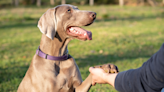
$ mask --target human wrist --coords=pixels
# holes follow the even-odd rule
[[[107,83],[113,86],[114,88],[115,79],[118,73],[113,73],[115,74],[107,74],[105,79]]]
[[[103,79],[104,83],[108,83],[108,78],[109,74],[107,73],[103,73]]]

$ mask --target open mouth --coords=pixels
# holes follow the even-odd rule
[[[68,27],[66,32],[67,32],[68,35],[75,37],[79,39],[88,40],[92,40],[92,33],[91,32],[84,29],[80,27]]]

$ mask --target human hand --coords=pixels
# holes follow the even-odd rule
[[[104,71],[104,70],[100,68],[96,68],[90,67],[89,70],[92,75],[92,85],[95,85],[96,83],[103,84],[107,83],[104,77],[108,74]]]
[[[100,68],[96,68],[90,67],[89,70],[92,75],[92,83],[93,87],[96,83],[103,84],[107,84],[105,83],[111,84],[114,88],[114,85],[115,79],[118,73],[111,74],[107,73],[102,69]]]

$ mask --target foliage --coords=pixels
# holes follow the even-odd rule
[[[118,4],[118,0],[95,0],[93,1],[97,4]]]
[[[107,4],[114,5],[119,4],[119,0],[94,0],[94,4],[96,5],[100,5],[105,4],[103,5]],[[66,3],[69,4],[84,5],[89,5],[89,1],[91,0],[66,0]],[[32,5],[36,5],[36,1],[38,0],[19,0],[19,5],[22,6],[22,5],[25,6],[23,5],[27,6]],[[140,5],[142,3],[141,0],[124,0],[124,5],[128,5],[135,6]],[[14,0],[0,0],[0,7],[8,7],[14,4],[11,2]],[[43,6],[51,5],[50,4],[50,0],[41,0],[42,7]],[[61,0],[54,0],[56,5],[61,4]],[[159,4],[157,5],[161,5],[162,4],[162,0],[153,0]],[[143,5],[149,5],[148,2],[148,0],[142,0],[146,3]]]
[[[109,18],[109,15],[108,14],[104,14],[103,13],[102,18],[105,19]]]
[[[105,4],[118,4],[118,0],[94,0],[94,2],[96,5]],[[88,4],[90,0],[86,0],[86,1]]]
[[[101,6],[79,6],[79,9],[95,11],[97,14],[97,20],[90,26],[82,27],[93,32],[93,41],[85,41],[73,40],[68,44],[69,53],[74,57],[79,68],[83,79],[87,77],[89,73],[88,68],[92,66],[97,65],[108,63],[112,63],[117,65],[120,71],[123,71],[140,67],[145,61],[159,49],[162,44],[164,40],[163,36],[164,32],[164,7],[128,7],[110,6]],[[0,12],[0,45],[0,92],[15,92],[18,86],[26,72],[29,66],[33,56],[37,48],[40,43],[41,33],[37,27],[37,22],[39,18],[49,7],[44,7],[40,8],[36,7],[19,7],[15,8],[1,9]],[[98,84],[91,88],[90,92],[117,92],[114,88],[107,84]],[[108,18],[103,19],[104,14],[108,14]]]

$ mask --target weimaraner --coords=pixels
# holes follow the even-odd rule
[[[91,79],[91,74],[86,78],[84,82],[82,80],[81,75],[79,69],[72,56],[68,54],[67,46],[70,41],[71,40],[75,38],[81,40],[91,40],[92,38],[92,33],[80,27],[81,26],[85,26],[89,25],[93,23],[96,17],[96,12],[84,11],[79,10],[76,6],[70,5],[60,5],[53,8],[52,8],[48,10],[43,14],[38,22],[38,27],[43,34],[41,38],[40,46],[38,48],[32,60],[31,64],[18,88],[17,92],[86,92],[90,89],[92,80]],[[116,67],[112,64],[105,64],[107,65],[99,66],[95,66],[102,68],[109,73],[113,71],[117,73],[117,71]]]

